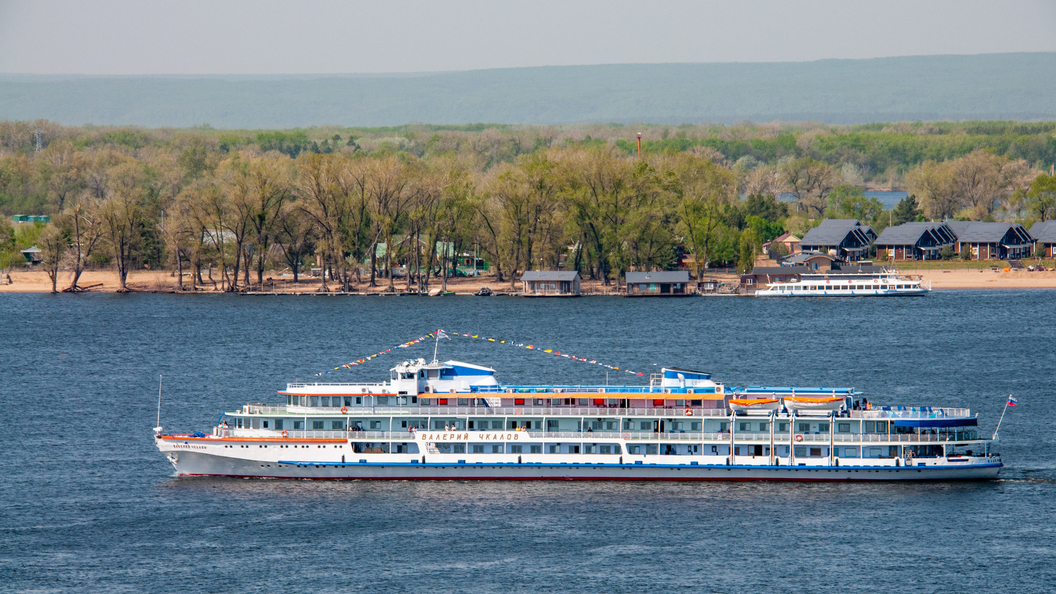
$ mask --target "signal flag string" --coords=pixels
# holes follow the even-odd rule
[[[343,369],[350,369],[355,366],[362,365],[376,358],[389,353],[395,349],[408,348],[424,341],[437,338],[448,338],[455,336],[505,345],[569,359],[633,375],[644,376],[643,372],[638,372],[615,365],[610,365],[596,360],[569,354],[550,348],[544,348],[522,342],[489,337],[482,335],[439,330],[373,354],[355,360],[326,371],[314,375],[319,376]]]

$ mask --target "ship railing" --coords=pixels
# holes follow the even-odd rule
[[[631,441],[679,441],[730,442],[730,432],[702,432],[696,431],[678,432],[604,431],[534,431],[521,432],[507,428],[506,430],[456,430],[467,435],[466,440],[473,442],[475,436],[484,433],[505,433],[521,435],[525,434],[534,439],[547,439],[585,441],[619,439]],[[415,441],[419,434],[439,431],[422,429],[415,432],[403,431],[287,430],[285,439],[334,439]],[[990,441],[986,436],[957,439],[954,434],[839,434],[832,435],[832,441],[838,443],[934,443],[976,441]],[[228,429],[219,431],[219,436],[233,438],[281,438],[283,431],[267,429]],[[750,442],[770,443],[770,433],[735,432],[734,438],[737,443]],[[827,443],[831,440],[827,433],[803,433],[801,441],[795,443]],[[790,441],[789,433],[774,433],[774,443],[785,444]]]
[[[411,405],[399,407],[349,407],[349,412],[345,416],[356,416],[356,411],[360,410],[362,414],[387,414],[397,416],[431,416],[450,417],[455,416],[494,415],[529,417],[549,416],[554,417],[567,417],[576,416],[606,418],[623,417],[680,417],[688,421],[705,417],[726,417],[730,414],[723,408],[705,408],[691,407],[693,415],[689,416],[685,414],[686,407],[666,408],[619,408],[597,407],[549,407],[525,406],[500,407],[476,406],[417,406]]]
[[[342,413],[340,407],[267,406],[263,405],[244,405],[240,410],[242,414],[281,415],[337,415],[345,417],[353,417],[365,415],[420,416],[472,416],[476,415],[533,416],[577,416],[610,418],[617,417],[681,417],[689,421],[703,417],[729,417],[729,412],[723,408],[708,408],[690,407],[693,414],[689,417],[685,413],[686,407],[662,408],[559,407],[536,407],[530,406],[492,407],[483,405],[475,406],[421,406],[417,405],[397,406],[353,406],[345,407],[347,412]]]
[[[287,383],[287,389],[300,389],[314,387],[339,386],[347,387],[351,386],[356,387],[383,387],[389,385],[385,382],[376,382],[372,383],[366,382],[352,382],[348,383],[338,382],[313,382],[309,383]],[[318,394],[322,396],[327,394]]]
[[[866,443],[917,442],[928,443],[962,441],[978,441],[987,439],[979,436],[970,439],[962,435],[962,439],[956,439],[956,435],[944,434],[883,434],[837,433],[832,436],[832,442],[849,443]],[[831,440],[827,433],[796,433],[802,436],[802,442],[811,443],[827,443]],[[775,435],[775,441],[787,442],[789,437],[786,433],[780,441]]]

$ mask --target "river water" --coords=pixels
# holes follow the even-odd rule
[[[0,591],[90,591],[493,592],[627,592],[683,590],[697,592],[1052,592],[1056,583],[1056,468],[1053,431],[1056,354],[1056,291],[937,291],[924,298],[767,300],[742,298],[529,300],[508,298],[282,297],[135,295],[2,295],[0,412]],[[220,413],[248,402],[277,402],[276,389],[438,328],[525,342],[645,372],[666,364],[706,370],[728,385],[847,385],[863,391],[876,404],[967,406],[980,413],[980,432],[992,433],[1006,396],[1015,393],[1020,404],[1006,414],[998,447],[1008,468],[994,482],[921,484],[487,482],[331,482],[172,478],[172,468],[153,446],[158,374],[165,374],[162,425],[174,431],[208,430]],[[441,356],[495,366],[504,382],[604,383],[605,368],[494,343],[456,337],[440,344]],[[415,346],[327,377],[336,380],[381,380],[399,356],[430,357],[432,344]],[[609,371],[610,383],[643,380]]]

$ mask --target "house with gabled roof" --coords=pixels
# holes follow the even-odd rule
[[[940,259],[942,249],[956,244],[957,238],[953,231],[943,222],[908,222],[901,225],[885,228],[875,241],[878,255],[886,253],[887,259],[894,261],[928,260]]]
[[[626,283],[626,296],[630,297],[653,296],[686,296],[691,294],[689,284],[689,272],[684,270],[674,271],[627,272],[625,277]]]
[[[1030,229],[1029,233],[1032,237],[1034,241],[1034,254],[1040,257],[1049,258],[1056,257],[1056,220],[1036,222]]]
[[[560,271],[546,270],[544,271],[527,271],[522,275],[521,280],[523,287],[524,296],[581,296],[581,277],[577,271]]]
[[[1021,224],[1005,222],[952,221],[945,223],[957,237],[956,250],[963,253],[967,248],[973,260],[992,260],[1017,259],[1029,256],[1034,242],[1033,237]]]
[[[816,227],[810,229],[800,242],[800,250],[805,251],[814,251],[831,254],[843,261],[856,261],[867,257],[870,245],[877,238],[877,234],[867,225],[862,225],[858,219],[825,219]]]

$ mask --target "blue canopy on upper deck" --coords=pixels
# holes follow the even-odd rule
[[[948,427],[971,426],[978,426],[977,418],[962,418],[958,419],[942,418],[929,418],[927,419],[894,419],[893,423],[895,427]]]

